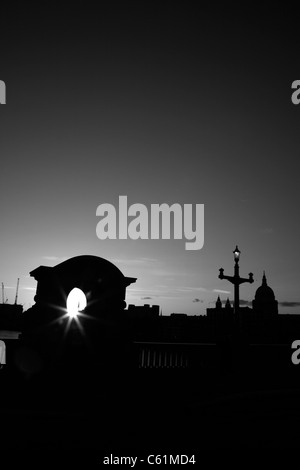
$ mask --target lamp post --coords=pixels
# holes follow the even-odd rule
[[[249,273],[249,278],[243,278],[239,276],[239,263],[240,253],[241,253],[237,245],[234,251],[233,250],[234,255],[234,259],[235,263],[234,268],[234,274],[235,275],[231,276],[224,275],[224,269],[222,268],[219,269],[220,273],[218,277],[221,279],[225,279],[232,283],[234,286],[234,314],[237,315],[239,311],[239,285],[246,282],[252,283],[254,282],[253,277],[253,273]]]

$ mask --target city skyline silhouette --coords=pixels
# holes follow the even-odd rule
[[[233,307],[236,302],[235,295],[235,290],[230,291],[223,289],[214,289],[213,292],[215,299],[209,303],[204,311],[198,311],[195,315],[205,315],[206,309],[218,299],[223,304],[230,302]],[[240,261],[241,252],[236,245],[236,248],[233,252],[235,261],[234,272],[234,276],[224,275],[224,268],[219,268],[218,278],[228,280],[233,284],[236,274],[236,269],[237,265],[236,258],[236,249],[238,254],[237,260]],[[126,293],[126,300],[125,304],[127,307],[132,304],[141,307],[146,304],[149,305],[157,305],[152,297],[142,297],[140,300],[145,302],[139,302],[135,303],[127,300],[131,300],[130,293],[128,297],[129,287]],[[19,277],[15,288],[14,299],[14,303],[9,301],[8,297],[6,295],[4,282],[2,284],[2,303],[11,306],[16,305],[19,294]],[[249,279],[245,279],[242,277],[238,281],[238,285],[250,282],[250,284],[255,283],[252,296],[253,297],[259,283],[259,276],[255,276],[258,278],[258,282],[255,282],[252,271],[249,275]],[[278,302],[281,313],[284,313],[284,306],[290,309],[290,313],[295,313],[291,310],[297,306],[297,302]],[[243,306],[250,306],[252,303],[252,299],[246,300],[238,294],[238,305]],[[33,302],[31,306],[26,309],[22,304],[18,302],[18,307],[25,311],[35,304],[36,285],[35,289],[31,288],[32,292]],[[81,257],[83,258],[89,256],[92,258],[105,259],[98,256],[92,255],[78,255],[72,258],[76,259]],[[40,268],[45,271],[49,270],[49,273],[52,267],[43,264]],[[185,313],[186,315],[190,315],[189,311],[185,312],[173,311],[166,314],[168,315],[176,313]],[[202,303],[204,302],[198,298],[193,299],[193,303]],[[260,278],[266,280],[266,272],[264,269]],[[60,262],[61,263],[67,262],[67,259],[63,258]],[[159,304],[160,311],[162,315],[162,308]],[[198,290],[203,292],[203,290],[200,286]],[[135,284],[138,278],[130,278],[135,279],[134,284]],[[36,280],[33,274],[29,275]],[[241,291],[239,287],[237,291]],[[146,260],[146,257],[141,259]],[[270,279],[270,273],[268,275]],[[195,292],[197,289],[195,286]]]
[[[147,454],[192,454],[203,468],[202,453],[208,449],[211,459],[225,454],[214,450],[236,450],[271,449],[274,456],[279,448],[298,447],[300,420],[298,346],[300,327],[299,268],[300,264],[298,200],[300,139],[299,135],[300,107],[292,97],[292,84],[300,79],[298,15],[286,5],[267,6],[166,3],[133,2],[119,4],[107,2],[88,7],[58,3],[14,6],[12,13],[2,8],[0,81],[5,84],[5,104],[0,104],[0,281],[3,287],[0,308],[0,378],[1,458],[6,448],[10,459],[20,457],[22,464],[37,457],[40,464],[53,457],[58,467],[64,454],[67,464],[81,459],[83,469],[110,456],[140,455],[147,460]],[[204,246],[199,232],[199,250],[186,250],[187,232],[197,227],[182,218],[180,228],[170,216],[171,234],[169,239],[133,239],[114,229],[117,216],[112,223],[114,239],[104,239],[96,208],[118,207],[121,196],[130,208],[137,203],[149,213],[153,205],[178,205],[183,209],[204,206]],[[133,238],[151,226],[134,223]]]
[[[267,436],[258,434],[254,442],[249,438],[253,426],[262,419],[269,429],[269,407],[260,399],[264,396],[279,408],[282,420],[287,420],[289,415],[287,404],[293,405],[296,415],[300,410],[296,403],[299,390],[299,375],[291,358],[291,344],[300,325],[300,315],[280,315],[275,295],[264,274],[251,308],[228,303],[223,306],[219,297],[214,308],[208,308],[206,316],[190,316],[182,314],[161,315],[159,307],[125,305],[126,289],[138,279],[124,276],[120,270],[108,260],[90,255],[84,255],[71,258],[53,267],[38,266],[29,273],[37,280],[35,305],[23,313],[19,311],[19,337],[5,336],[6,356],[1,372],[0,379],[4,401],[9,410],[5,416],[5,422],[8,427],[11,412],[22,427],[22,416],[35,416],[44,431],[40,434],[28,425],[30,433],[20,441],[5,434],[4,449],[32,450],[38,455],[41,449],[51,449],[54,455],[68,455],[76,447],[79,458],[95,459],[95,452],[106,456],[107,450],[145,452],[154,430],[148,424],[149,412],[158,419],[164,414],[168,420],[164,442],[168,449],[183,448],[192,450],[201,434],[201,449],[254,447],[267,445],[284,447],[291,444],[291,433],[275,435],[269,430]],[[234,443],[219,434],[212,442],[209,438],[211,422],[217,419],[221,430],[229,415],[246,433],[247,438],[240,439],[238,428],[234,432]],[[75,420],[88,428],[99,418],[105,423],[100,444],[91,432],[76,437],[71,428]],[[115,434],[111,428],[110,420],[118,422],[126,417],[133,425],[128,436]],[[79,301],[76,314],[67,301],[76,289],[87,300],[81,309]],[[173,433],[174,409],[178,421],[191,427],[186,433]],[[206,430],[194,433],[191,421],[197,415],[205,422]],[[61,433],[56,427],[57,419],[62,423],[65,430],[63,446]],[[235,273],[241,251],[234,249]],[[120,401],[119,383],[127,384]],[[154,442],[157,447],[162,436],[159,432]],[[247,415],[250,409],[254,421],[250,424]],[[56,426],[49,434],[49,419]],[[163,396],[155,394],[159,388],[165,391]],[[107,412],[98,404],[103,402],[108,406]],[[129,416],[123,403],[129,404]],[[7,306],[0,304],[0,313]],[[56,392],[58,388],[65,398]]]

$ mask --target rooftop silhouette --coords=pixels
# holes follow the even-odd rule
[[[219,420],[220,401],[227,399],[231,410],[237,405],[233,398],[237,392],[245,397],[252,390],[252,406],[257,407],[256,394],[263,390],[269,395],[281,390],[296,390],[300,384],[291,361],[291,345],[296,331],[300,331],[300,316],[279,314],[275,295],[263,272],[261,285],[257,288],[251,307],[242,307],[237,303],[238,295],[236,290],[235,303],[218,297],[214,308],[208,308],[206,315],[191,316],[181,313],[163,316],[158,305],[126,305],[126,289],[137,278],[127,277],[110,261],[94,256],[77,256],[53,267],[39,266],[29,274],[37,280],[35,305],[19,316],[19,336],[4,339],[6,348],[4,366],[0,372],[3,395],[10,406],[16,405],[20,413],[38,413],[46,422],[45,413],[59,413],[70,423],[75,418],[79,396],[84,422],[90,422],[91,416],[101,416],[107,426],[112,414],[117,421],[125,413],[124,402],[132,408],[131,419],[136,420],[145,401],[151,404],[152,413],[158,417],[167,409],[171,419],[173,406],[178,408],[181,420],[185,421],[191,412],[177,403],[187,400],[196,405],[192,412],[196,417],[208,399],[215,400],[215,412]],[[235,250],[235,275],[231,278],[221,273],[221,278],[235,282],[238,287],[245,279],[240,278],[237,267],[239,259]],[[81,442],[82,447],[98,447],[91,435]],[[99,398],[110,406],[107,414],[99,404]],[[168,428],[170,438],[169,445],[173,446],[176,440],[172,430]],[[187,431],[185,445],[194,443],[193,436]],[[142,449],[144,441],[135,435],[136,445]],[[163,390],[167,398],[163,400],[157,394],[158,388]],[[130,443],[123,435],[124,448],[130,448]],[[47,435],[50,447],[55,446],[52,437]],[[23,391],[16,402],[16,390]],[[61,393],[69,398],[62,400]],[[254,282],[250,272],[249,282]],[[67,440],[70,447],[75,443]],[[39,440],[45,444],[44,437]]]

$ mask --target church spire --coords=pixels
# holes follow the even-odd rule
[[[262,285],[267,285],[267,281],[265,273],[265,269],[263,272]]]
[[[222,303],[220,299],[220,296],[219,295],[216,302],[216,306],[217,310],[218,308],[222,308]]]

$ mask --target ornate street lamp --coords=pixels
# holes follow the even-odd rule
[[[234,311],[235,315],[237,315],[239,310],[239,285],[246,282],[252,283],[254,282],[253,277],[253,273],[249,273],[249,278],[241,278],[239,275],[239,263],[240,253],[241,253],[237,245],[234,251],[233,250],[235,264],[234,267],[234,276],[230,276],[224,275],[224,269],[222,268],[219,269],[220,273],[219,276],[220,279],[225,279],[232,283],[234,286]]]

